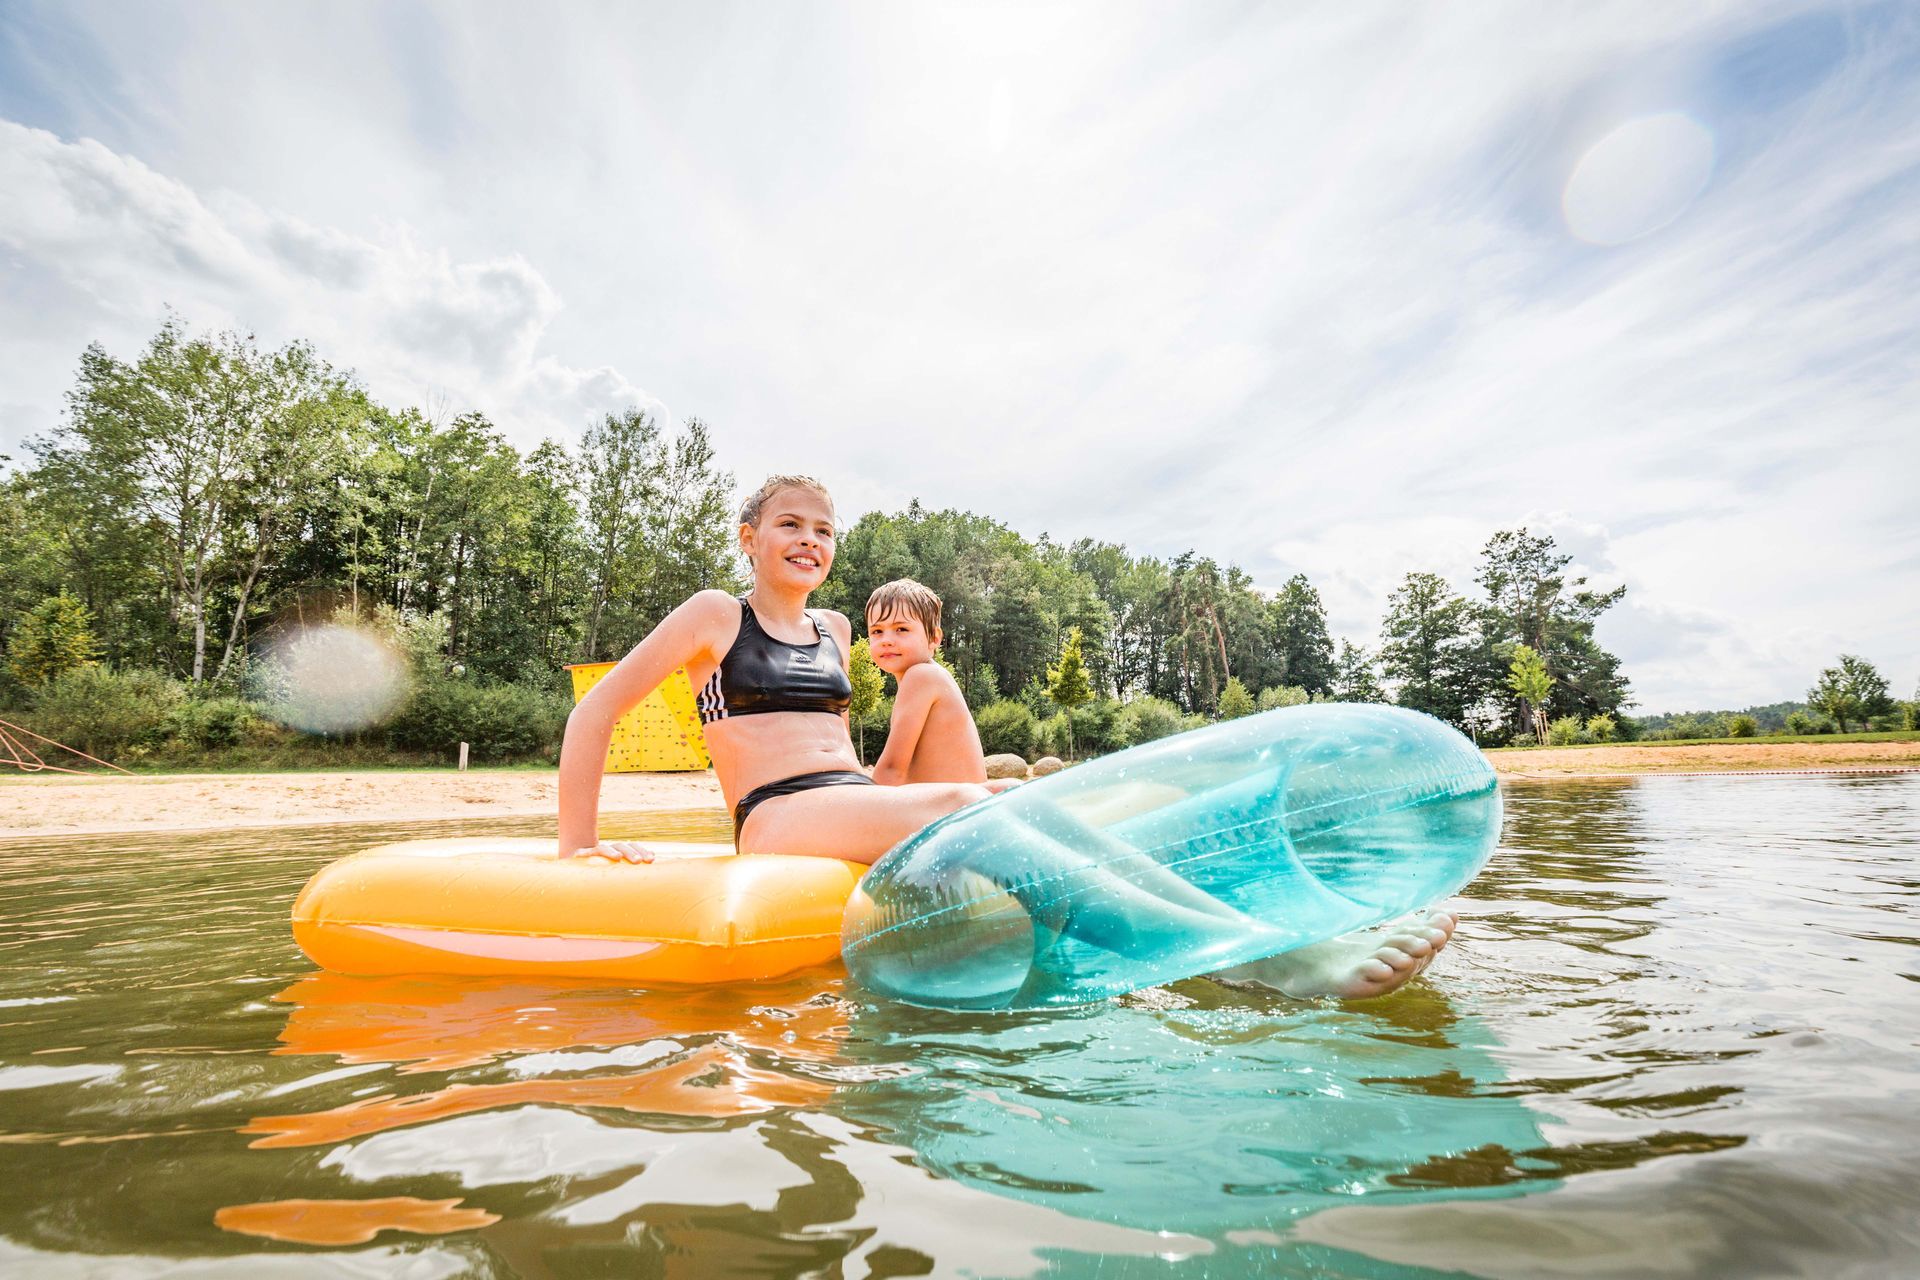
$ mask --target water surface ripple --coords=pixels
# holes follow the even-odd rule
[[[1370,1006],[1308,1006],[1192,981],[1084,1010],[1024,1015],[942,1014],[868,1002],[833,968],[762,986],[648,991],[522,979],[355,978],[314,972],[290,943],[286,909],[302,881],[324,861],[381,839],[543,828],[535,822],[0,841],[0,1271],[34,1275],[599,1276],[1522,1277],[1914,1274],[1920,1253],[1920,777],[1650,778],[1512,785],[1502,850],[1465,899],[1460,940],[1426,981]],[[635,818],[620,835],[721,839],[725,818],[705,813]]]

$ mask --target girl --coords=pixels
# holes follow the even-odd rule
[[[848,729],[850,624],[841,613],[806,608],[808,594],[825,582],[833,560],[836,532],[832,499],[820,482],[804,476],[773,476],[745,501],[740,513],[739,545],[752,566],[753,588],[738,600],[718,590],[702,591],[676,609],[582,699],[567,722],[559,773],[560,850],[563,856],[598,855],[644,862],[653,857],[642,845],[597,840],[597,811],[603,765],[615,722],[674,670],[684,666],[695,688],[706,740],[726,803],[733,813],[738,851],[831,856],[868,863],[932,821],[988,795],[984,786],[944,782],[878,787],[861,771]]]

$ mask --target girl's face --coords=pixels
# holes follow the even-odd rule
[[[740,547],[752,562],[756,584],[810,592],[824,582],[832,563],[835,545],[834,511],[826,498],[810,489],[791,487],[776,492],[763,505],[759,526],[741,525]]]

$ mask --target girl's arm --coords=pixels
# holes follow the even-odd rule
[[[563,740],[558,779],[559,851],[562,858],[597,853],[650,862],[652,853],[638,846],[600,848],[597,833],[597,812],[606,757],[616,722],[677,669],[711,655],[716,637],[729,625],[738,626],[739,604],[722,591],[703,591],[678,607],[583,697],[569,716]]]

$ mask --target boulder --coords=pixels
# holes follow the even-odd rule
[[[1033,764],[1032,769],[1033,776],[1038,777],[1049,775],[1058,772],[1066,766],[1060,758],[1052,756],[1046,756]]]
[[[1028,764],[1020,755],[1009,753],[1002,753],[985,757],[986,774],[989,779],[1024,778],[1028,776]]]

